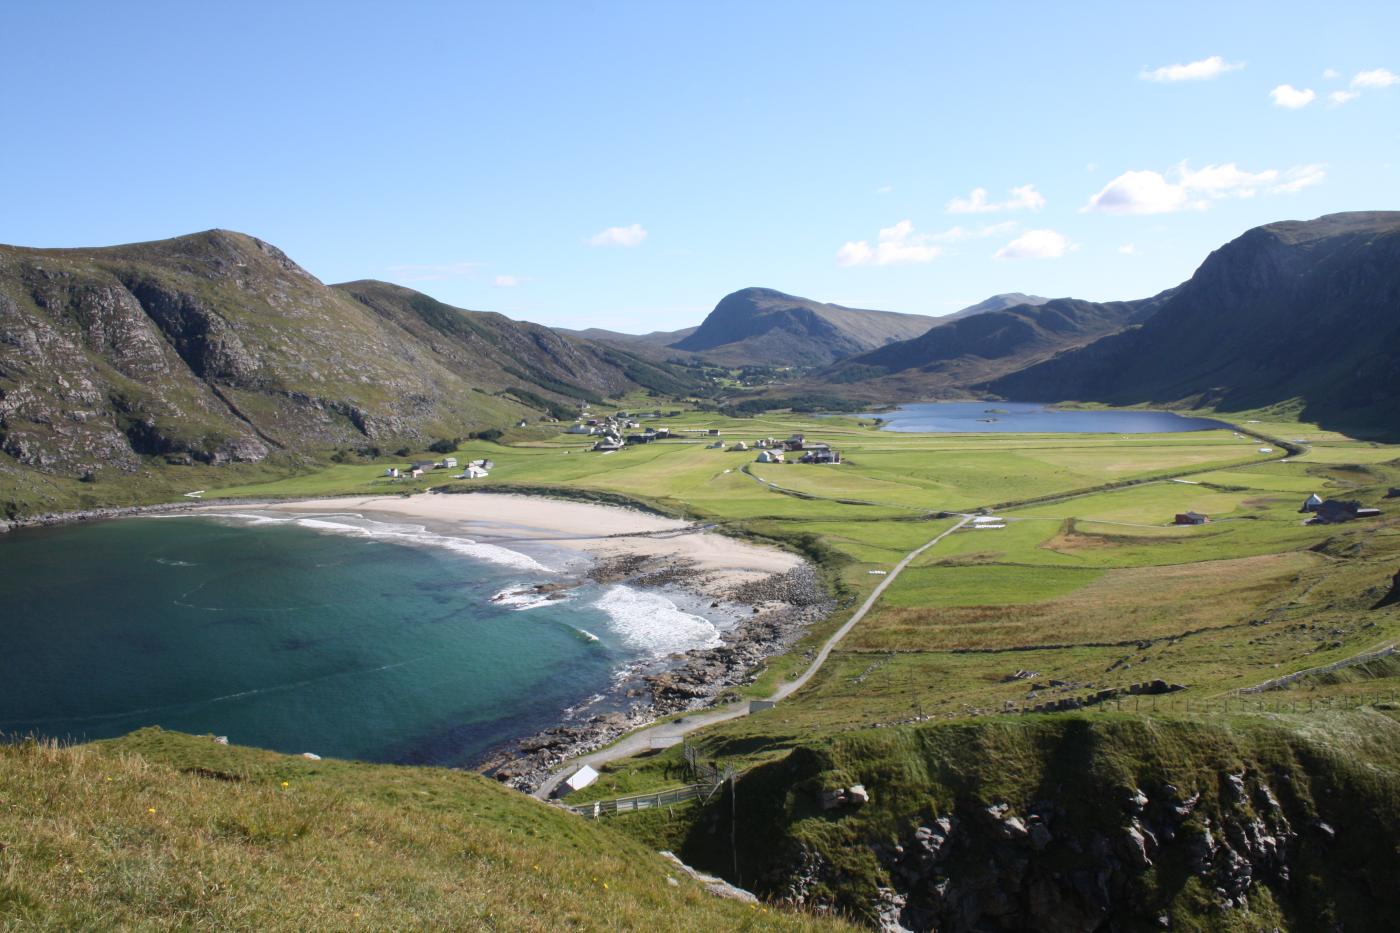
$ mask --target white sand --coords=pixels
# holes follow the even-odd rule
[[[730,585],[789,571],[801,564],[801,558],[784,551],[743,542],[712,532],[701,531],[692,523],[619,507],[541,497],[487,493],[344,497],[259,504],[258,510],[298,513],[354,512],[367,516],[420,522],[442,533],[459,534],[474,540],[501,543],[532,541],[601,556],[636,554],[660,559],[675,558],[711,575],[716,585]],[[199,511],[248,511],[248,504],[237,506],[209,506]]]

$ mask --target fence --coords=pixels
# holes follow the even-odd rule
[[[683,753],[687,768],[698,783],[647,794],[635,795],[577,805],[566,805],[565,808],[586,818],[595,819],[603,816],[658,808],[697,799],[708,801],[724,783],[732,779],[736,773],[732,767],[718,768],[701,760],[698,749],[686,742]]]
[[[567,809],[586,818],[597,819],[603,816],[658,808],[697,799],[707,800],[719,788],[718,784],[693,784],[654,793],[624,797],[578,805],[569,805]]]

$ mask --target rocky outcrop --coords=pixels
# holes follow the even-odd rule
[[[1392,841],[1400,831],[1400,757],[1389,753],[1400,727],[1382,715],[1365,716],[1353,737],[1304,736],[1276,726],[1071,715],[937,724],[852,732],[799,744],[785,758],[750,769],[725,795],[694,814],[682,855],[693,864],[724,874],[731,864],[759,896],[859,918],[882,929],[948,933],[1157,929],[1185,923],[1191,929],[1393,929],[1400,911],[1360,906],[1386,901],[1400,862]],[[844,798],[855,784],[869,790],[868,800],[857,807]]]

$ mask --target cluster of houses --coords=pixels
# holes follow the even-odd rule
[[[392,467],[386,469],[384,475],[394,480],[405,479],[416,479],[433,470],[448,470],[458,468],[458,458],[446,455],[441,461],[416,461],[404,468]],[[469,462],[461,472],[452,475],[452,479],[470,479],[483,478],[489,475],[489,471],[494,468],[494,461],[487,459],[477,459]]]
[[[763,463],[780,463],[789,462],[789,454],[796,453],[800,455],[791,459],[797,462],[811,464],[838,464],[842,462],[841,453],[824,442],[809,441],[799,432],[782,441],[771,437],[757,439],[753,445],[759,452],[755,461]]]
[[[1376,517],[1382,513],[1379,508],[1363,507],[1358,500],[1322,499],[1313,493],[1305,501],[1299,511],[1303,513],[1311,513],[1313,517],[1308,524],[1337,524],[1360,518]]]
[[[568,433],[599,437],[591,449],[597,452],[613,452],[629,445],[642,444],[672,436],[669,429],[648,427],[643,429],[636,417],[646,417],[642,412],[634,417],[622,410],[613,415],[602,418],[581,419],[568,429]],[[660,416],[659,410],[655,415]]]
[[[1377,517],[1382,513],[1379,508],[1363,507],[1358,500],[1323,499],[1315,493],[1308,496],[1299,509],[1299,513],[1312,514],[1309,524],[1337,524],[1361,518]],[[1206,515],[1192,511],[1176,514],[1174,522],[1177,525],[1199,525],[1209,523],[1211,519]]]

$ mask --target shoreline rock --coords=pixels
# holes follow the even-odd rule
[[[678,587],[699,595],[754,608],[721,634],[721,645],[697,649],[660,661],[661,669],[640,670],[582,709],[576,710],[556,726],[510,742],[487,753],[474,769],[522,791],[533,792],[566,760],[602,747],[624,734],[669,716],[708,707],[728,689],[754,682],[765,661],[792,645],[813,623],[826,617],[836,606],[813,567],[805,563],[790,571],[718,591],[707,572],[669,560],[659,567],[657,560],[636,554],[598,560],[587,576],[593,581],[654,588]],[[585,716],[589,707],[629,699],[625,710]]]

